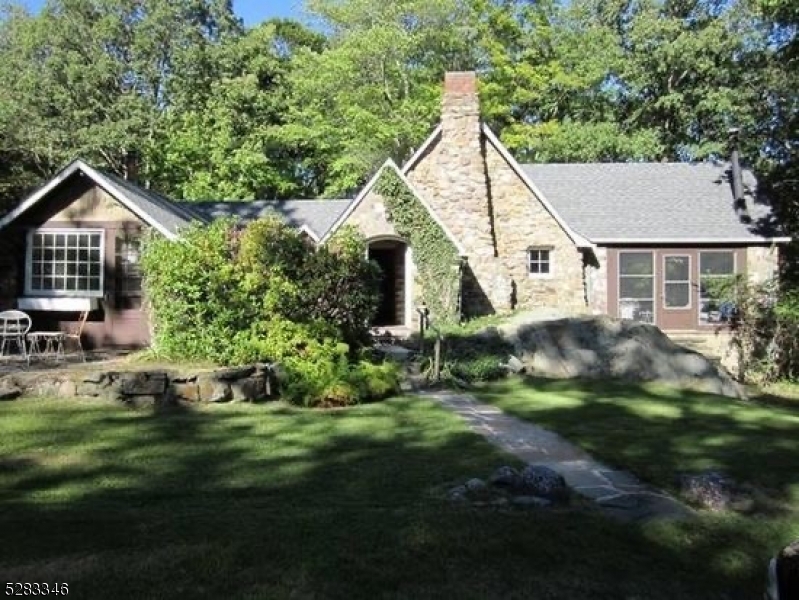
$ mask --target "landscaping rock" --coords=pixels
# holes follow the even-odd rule
[[[713,511],[722,511],[731,507],[735,494],[735,485],[733,481],[717,471],[709,471],[703,473],[682,475],[680,479],[681,493],[686,500],[703,508]]]
[[[520,474],[521,478],[521,487],[531,495],[545,498],[555,501],[565,501],[568,497],[568,489],[564,478],[559,473],[548,467],[540,465],[529,465],[524,468]]]
[[[197,384],[200,402],[209,402],[213,403],[232,401],[233,395],[230,385],[226,382],[218,380],[214,373],[201,375],[198,379]]]
[[[240,367],[230,367],[216,370],[211,373],[217,380],[229,382],[249,378],[256,370],[256,366],[244,366]]]
[[[518,374],[523,373],[527,370],[524,364],[520,359],[515,356],[511,355],[509,358],[507,363],[500,365],[505,369],[512,373]]]
[[[237,401],[247,401],[251,402],[266,399],[266,383],[263,378],[253,377],[246,378],[230,382],[230,388],[232,396],[232,400]]]
[[[517,489],[521,487],[522,480],[518,471],[510,466],[503,466],[496,469],[489,479],[490,484],[497,487],[513,489]]]
[[[488,488],[486,482],[481,479],[477,478],[472,478],[465,483],[465,486],[468,492],[472,494],[480,494],[486,492]]]
[[[118,392],[124,396],[162,396],[166,390],[167,382],[167,376],[165,372],[135,372],[120,374],[118,380]]]
[[[515,496],[510,501],[514,506],[525,507],[547,507],[552,505],[552,501],[546,498],[535,496]]]
[[[740,398],[744,393],[728,373],[707,357],[676,344],[656,326],[602,316],[541,320],[522,316],[499,328],[502,338],[514,348],[513,356],[527,371],[553,377],[619,378],[634,381],[659,381],[670,385]]]
[[[15,385],[11,384],[6,384],[0,383],[0,400],[13,400],[17,398],[22,395],[22,390]]]
[[[178,382],[174,380],[170,387],[171,394],[175,400],[186,402],[200,402],[200,391],[196,381]]]
[[[451,502],[462,503],[468,502],[468,490],[465,485],[459,485],[449,490],[447,497]]]

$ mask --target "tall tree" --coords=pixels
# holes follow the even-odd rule
[[[146,153],[158,131],[162,115],[176,101],[185,105],[206,94],[214,74],[208,60],[208,49],[229,35],[237,35],[239,27],[228,0],[50,0],[39,15],[32,16],[16,8],[7,13],[0,24],[0,87],[3,91],[3,140],[13,151],[24,156],[24,163],[34,169],[37,177],[46,177],[76,155],[101,164],[121,173],[126,152],[133,149]]]

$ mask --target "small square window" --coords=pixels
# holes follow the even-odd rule
[[[546,276],[551,274],[551,250],[548,248],[532,248],[528,250],[528,271],[530,275],[539,276]]]

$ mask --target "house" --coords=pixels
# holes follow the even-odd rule
[[[455,258],[451,271],[457,279],[457,311],[464,316],[538,308],[557,310],[561,314],[603,314],[653,323],[668,331],[710,331],[728,316],[721,298],[713,297],[714,282],[739,274],[761,281],[777,273],[780,245],[791,240],[779,233],[769,208],[758,199],[756,181],[750,172],[740,169],[736,154],[730,164],[645,163],[520,165],[480,118],[476,74],[459,72],[446,74],[440,124],[402,168],[389,159],[352,200],[306,200],[200,203],[176,202],[76,160],[0,220],[0,308],[15,305],[31,312],[38,328],[63,327],[84,310],[93,310],[85,333],[93,345],[139,345],[148,343],[147,317],[142,310],[141,277],[137,264],[141,231],[150,227],[174,240],[190,222],[232,216],[245,220],[276,212],[316,243],[325,243],[344,225],[354,225],[367,237],[370,257],[383,267],[383,301],[375,324],[412,326],[417,307],[425,298],[424,280],[419,275],[419,252],[391,216],[388,199],[381,194],[380,180],[389,172],[418,203],[418,209],[450,244]]]

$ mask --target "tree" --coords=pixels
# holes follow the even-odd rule
[[[123,172],[126,152],[137,149],[146,159],[165,112],[176,102],[185,105],[206,94],[215,75],[208,59],[210,47],[239,30],[229,0],[50,0],[39,15],[33,16],[13,7],[0,22],[0,89],[4,90],[2,108],[3,141],[9,150],[23,156],[22,164],[38,179],[48,176],[77,155],[117,172]]]

